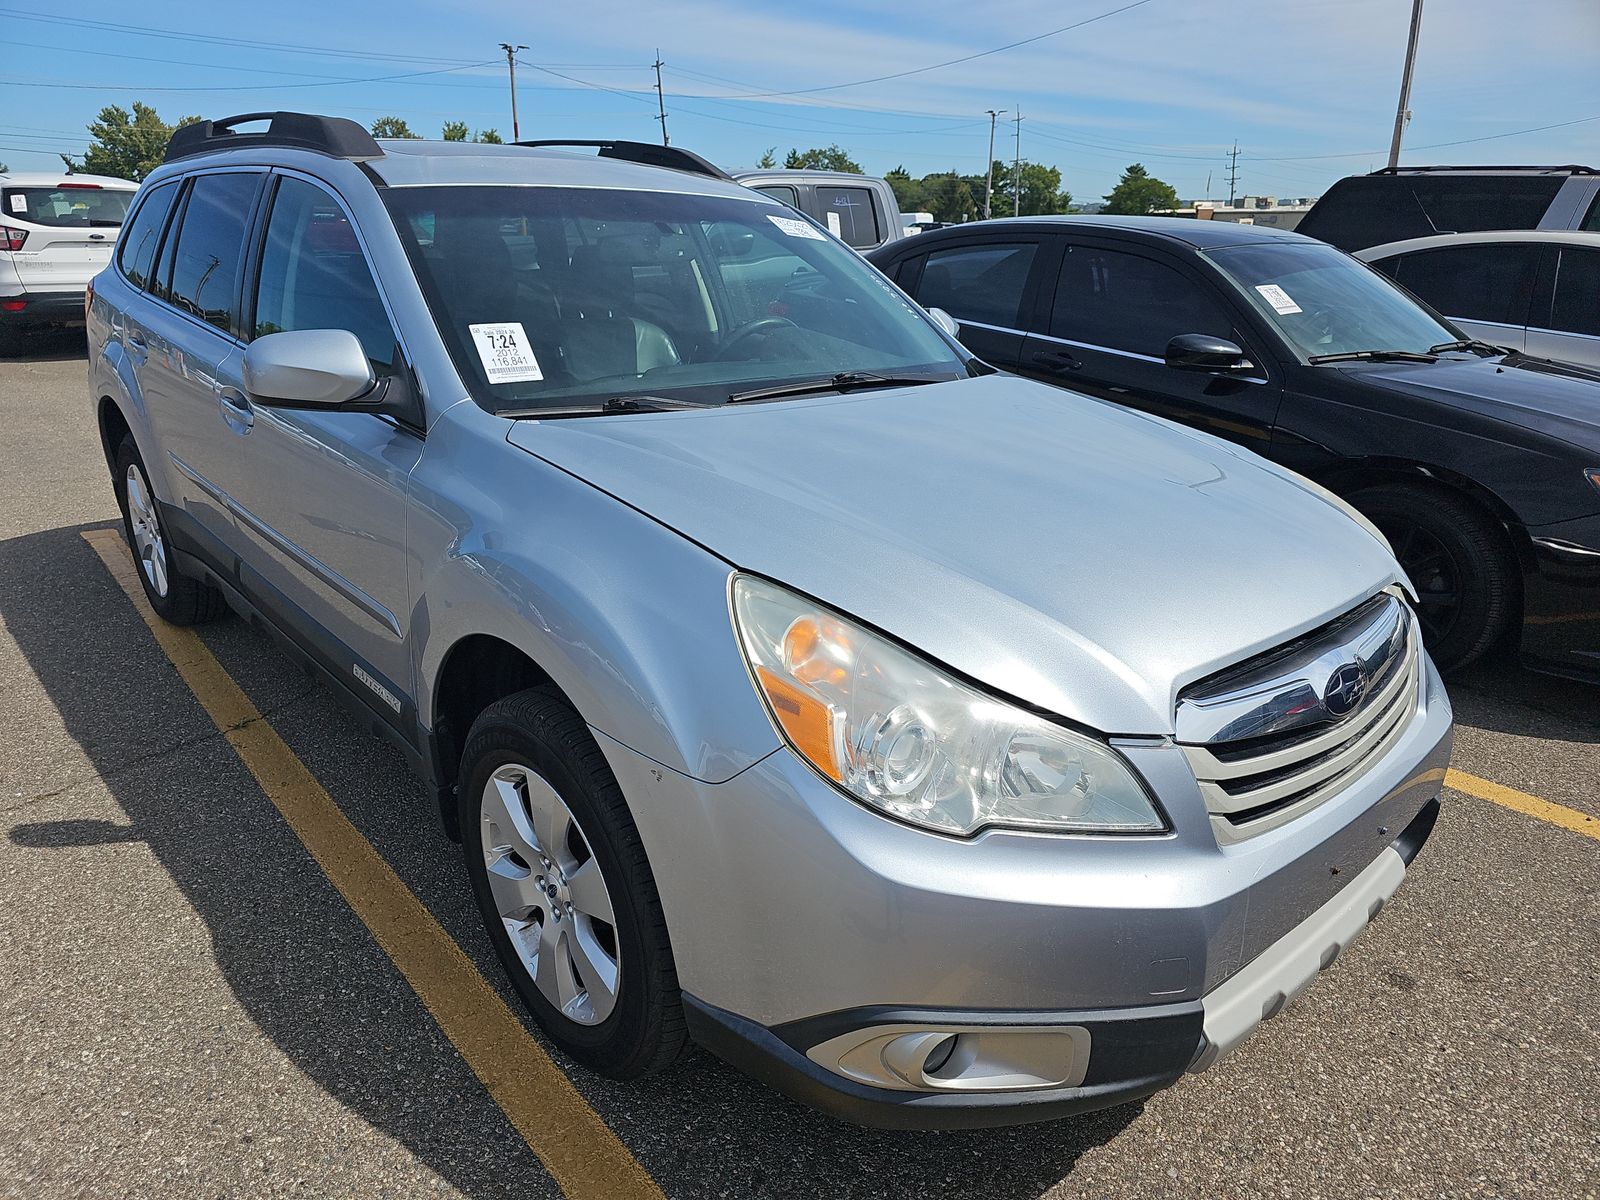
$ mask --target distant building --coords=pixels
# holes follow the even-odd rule
[[[1232,205],[1209,200],[1196,200],[1181,208],[1163,211],[1161,215],[1217,220],[1289,230],[1294,229],[1318,197],[1282,198],[1271,196],[1244,196]]]

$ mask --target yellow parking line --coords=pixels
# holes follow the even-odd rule
[[[1600,841],[1600,819],[1582,812],[1452,768],[1447,771],[1445,782],[1448,787],[1595,839]]]
[[[281,739],[193,631],[165,624],[150,608],[120,533],[100,528],[83,534],[133,603],[194,695],[305,847],[397,967],[485,1088],[570,1199],[662,1197],[650,1176],[550,1058],[459,947]]]

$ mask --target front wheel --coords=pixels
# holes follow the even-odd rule
[[[1418,616],[1428,650],[1441,671],[1459,670],[1481,657],[1502,636],[1515,616],[1518,603],[1517,564],[1497,523],[1474,504],[1445,491],[1403,484],[1377,486],[1354,494],[1349,500],[1386,535],[1418,596]]]
[[[553,690],[535,688],[496,702],[479,715],[467,737],[460,778],[460,818],[469,877],[492,944],[518,991],[548,1036],[576,1061],[612,1078],[636,1078],[667,1066],[681,1051],[686,1037],[673,959],[654,879],[623,796],[601,752],[579,715]]]

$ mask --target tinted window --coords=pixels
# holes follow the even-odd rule
[[[1491,244],[1461,246],[1421,251],[1401,257],[1392,277],[1442,314],[1471,320],[1495,322],[1520,326],[1526,323],[1528,295],[1538,248],[1530,245]]]
[[[852,247],[865,248],[876,246],[881,240],[872,192],[867,188],[818,186],[815,190],[818,208],[818,216],[830,230]]]
[[[793,208],[799,208],[799,204],[797,191],[794,187],[786,185],[764,185],[755,189],[768,195]]]
[[[272,207],[261,263],[254,316],[253,337],[291,330],[344,329],[356,334],[378,374],[389,373],[395,344],[394,332],[352,227],[332,197],[312,184],[286,177],[279,185]]]
[[[1596,200],[1592,203],[1586,218],[1580,228],[1585,231],[1600,232],[1600,195],[1597,195]]]
[[[1563,247],[1560,253],[1554,292],[1551,325],[1556,330],[1600,336],[1600,250],[1575,249]]]
[[[103,189],[100,185],[65,183],[47,187],[7,187],[3,189],[3,215],[37,224],[52,227],[117,228],[124,222],[134,191]]]
[[[1219,302],[1197,283],[1170,266],[1132,254],[1079,245],[1067,247],[1055,294],[1048,332],[1057,337],[1155,357],[1162,357],[1171,338],[1184,333],[1202,333],[1224,338],[1233,337],[1232,322]]]
[[[1390,242],[1442,233],[1535,228],[1564,182],[1561,176],[1438,175],[1365,176],[1341,180],[1321,198],[1296,229],[1351,252]]]
[[[234,307],[241,267],[246,223],[260,177],[246,172],[199,176],[193,183],[177,236],[169,297],[174,304],[225,330],[233,327]]]
[[[142,202],[121,241],[118,261],[130,281],[142,289],[150,286],[153,265],[162,229],[178,188],[177,181],[172,181],[152,189]]]
[[[928,255],[917,291],[918,301],[926,308],[939,307],[959,319],[1010,328],[1019,328],[1023,294],[1038,246],[1031,244],[982,244],[935,251]]]

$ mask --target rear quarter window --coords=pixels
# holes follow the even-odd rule
[[[1351,252],[1377,245],[1443,233],[1535,228],[1565,181],[1562,176],[1528,176],[1442,175],[1359,176],[1342,180],[1322,196],[1296,230]]]
[[[117,261],[130,282],[143,290],[153,285],[153,266],[162,231],[178,189],[178,182],[172,181],[153,188],[141,202],[121,241]]]

